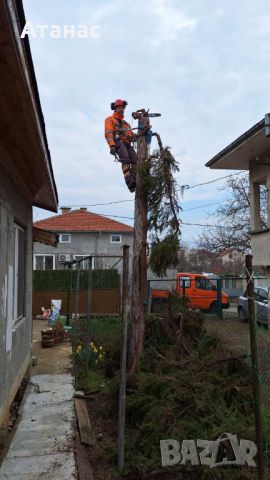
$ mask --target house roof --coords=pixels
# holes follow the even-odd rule
[[[60,232],[109,232],[125,232],[132,233],[134,229],[132,227],[98,214],[82,210],[72,210],[72,211],[35,222],[33,226],[43,229]]]
[[[220,169],[249,170],[249,162],[262,155],[270,149],[270,140],[268,136],[266,136],[266,129],[269,120],[268,113],[265,117],[257,123],[226,147],[219,153],[206,163],[206,166],[211,168]]]
[[[22,0],[2,0],[0,4],[1,33],[0,40],[1,59],[0,66],[0,122],[1,126],[0,133],[0,142],[9,157],[10,161],[0,158],[0,162],[10,175],[19,179],[18,186],[29,198],[33,205],[55,212],[57,211],[58,199],[57,192],[46,134],[45,125],[41,107],[28,36],[21,38],[21,34],[26,22]]]
[[[216,256],[221,257],[222,257],[231,253],[235,253],[235,250],[231,249],[226,249],[228,250],[225,250],[221,252]]]

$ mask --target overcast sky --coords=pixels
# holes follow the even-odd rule
[[[261,0],[185,0],[181,1],[165,0],[91,0],[24,0],[26,18],[34,24],[77,24],[99,25],[100,38],[72,39],[30,38],[32,52],[58,191],[60,205],[80,206],[135,198],[125,186],[119,164],[114,163],[104,138],[103,119],[110,114],[110,103],[117,98],[127,99],[126,120],[131,122],[131,112],[143,106],[163,116],[152,121],[153,128],[160,133],[165,145],[169,145],[180,164],[180,172],[177,179],[179,185],[193,185],[226,175],[231,171],[209,170],[204,166],[208,160],[263,117],[269,111],[270,85],[270,4]],[[218,191],[225,181],[221,181],[187,191],[181,201],[183,222],[198,223],[212,223],[214,218],[207,215],[217,207],[193,208],[224,200],[224,192]],[[116,205],[89,207],[89,210],[107,215],[133,217],[133,201]],[[193,242],[201,229],[183,225],[183,240]],[[35,219],[47,217],[49,212],[35,209]],[[131,224],[132,220],[122,218],[123,223]]]

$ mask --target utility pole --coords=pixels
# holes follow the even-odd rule
[[[148,149],[147,140],[145,135],[140,135],[137,139],[137,164],[136,181],[137,183],[135,197],[135,211],[134,234],[133,259],[132,282],[132,300],[131,305],[132,327],[130,353],[129,361],[130,373],[134,372],[142,354],[143,343],[145,327],[144,310],[144,303],[146,299],[147,285],[147,259],[146,255],[147,239],[147,195],[143,188],[143,174],[142,169],[143,165],[147,159],[148,153]]]
[[[125,456],[125,419],[126,397],[127,356],[127,341],[128,319],[128,304],[129,282],[129,246],[124,244],[123,251],[123,260],[122,283],[122,296],[121,327],[121,354],[120,377],[119,400],[118,432],[118,468],[121,473],[124,466]]]
[[[253,377],[254,404],[256,439],[258,450],[257,460],[258,476],[258,480],[264,480],[264,472],[265,474],[264,463],[263,436],[261,409],[262,404],[261,399],[260,376],[256,331],[256,316],[254,300],[254,285],[253,278],[252,255],[246,255],[245,259],[247,278],[247,292],[248,300],[249,320],[250,340]]]

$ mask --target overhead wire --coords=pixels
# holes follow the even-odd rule
[[[123,199],[123,200],[104,202],[100,203],[88,204],[83,204],[85,205],[80,204],[68,205],[64,205],[68,208],[85,207],[100,206],[118,204],[123,203],[134,202],[134,199]],[[235,173],[220,177],[217,178],[209,181],[189,186],[190,185],[180,185],[178,190],[180,190],[183,188],[188,190],[199,187],[200,186],[207,185],[218,181],[223,179],[238,175],[244,173],[244,171],[242,171]]]

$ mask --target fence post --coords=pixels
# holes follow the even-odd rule
[[[76,265],[76,284],[75,301],[75,322],[77,322],[78,316],[79,295],[80,281],[80,262],[78,261]]]
[[[256,335],[256,322],[254,298],[254,288],[252,264],[252,255],[246,255],[245,260],[246,265],[247,283],[248,308],[249,312],[250,345],[251,349],[251,354],[253,375],[254,403],[255,422],[256,434],[256,439],[258,450],[257,460],[258,466],[258,480],[264,480],[264,464],[263,441],[262,421],[261,414],[261,397],[259,373],[258,353]]]
[[[129,253],[129,245],[123,245],[123,260],[122,283],[122,300],[121,323],[121,354],[120,377],[119,402],[118,431],[118,470],[122,471],[124,464],[125,442],[125,414],[126,392],[127,355],[127,330],[128,308],[128,299]]]
[[[67,295],[67,305],[66,314],[67,320],[66,325],[70,326],[70,304],[71,290],[72,272],[72,266],[70,262],[68,265],[68,277],[67,282],[68,280]]]
[[[218,318],[221,319],[223,318],[222,305],[222,282],[221,278],[218,278],[217,281],[217,310]]]
[[[152,301],[152,293],[151,284],[151,280],[148,280],[147,283],[147,313],[149,314],[151,313]]]
[[[183,291],[183,297],[185,300],[186,294],[186,280],[184,279],[182,279],[183,285],[182,287]]]
[[[91,311],[92,307],[92,256],[90,256],[88,262],[89,260],[88,269],[88,287],[87,306],[87,319],[88,327],[89,329]]]

